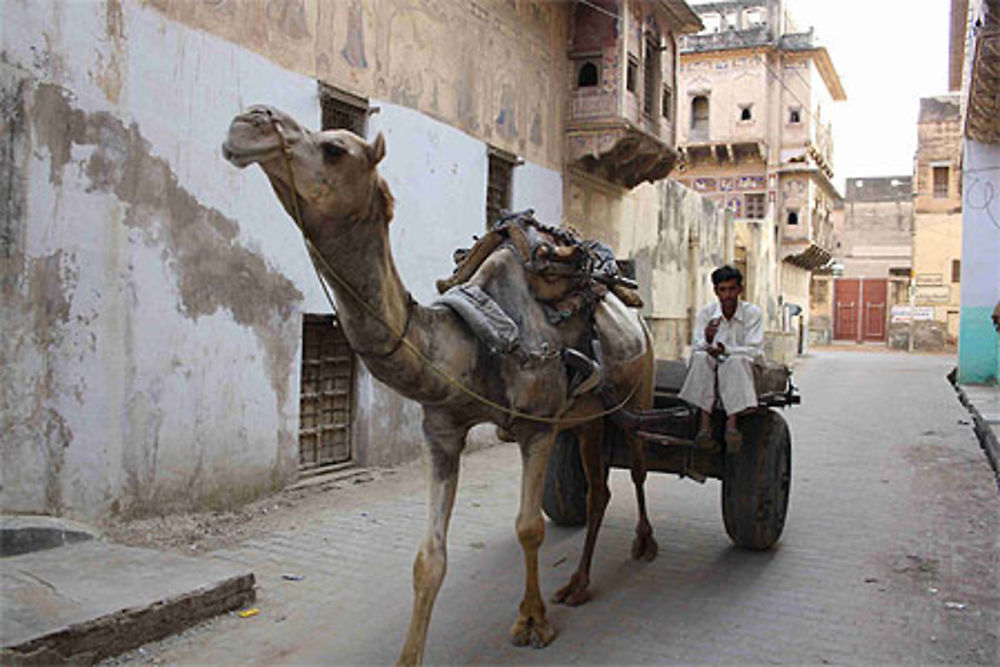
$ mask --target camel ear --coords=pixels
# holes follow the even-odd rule
[[[367,146],[367,151],[369,162],[372,167],[376,166],[383,158],[385,154],[385,141],[382,132],[379,132],[373,143]]]

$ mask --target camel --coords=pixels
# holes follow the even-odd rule
[[[525,562],[525,589],[511,633],[512,643],[542,648],[554,639],[539,586],[538,553],[546,527],[540,506],[548,457],[559,430],[575,431],[588,477],[588,530],[579,565],[568,584],[558,591],[554,601],[574,605],[587,601],[592,550],[609,496],[601,450],[607,397],[635,411],[652,405],[653,361],[650,334],[637,310],[629,310],[611,292],[595,307],[594,326],[604,354],[605,402],[593,394],[572,395],[560,351],[578,342],[590,325],[579,317],[553,327],[528,289],[524,265],[510,248],[501,247],[487,258],[469,280],[518,320],[522,356],[491,353],[449,307],[417,304],[402,283],[391,254],[388,230],[395,202],[377,168],[386,151],[381,133],[370,144],[347,130],[309,131],[278,109],[256,105],[233,119],[223,149],[224,157],[239,169],[257,163],[264,171],[286,212],[301,228],[316,269],[333,289],[338,316],[349,342],[373,376],[402,395],[422,404],[429,484],[428,529],[413,563],[413,613],[399,661],[402,665],[422,662],[433,604],[445,577],[447,533],[458,482],[459,460],[471,426],[490,421],[518,441],[522,463],[520,503],[515,525]],[[657,549],[646,513],[643,488],[646,473],[641,444],[630,437],[639,514],[632,556],[651,560]]]

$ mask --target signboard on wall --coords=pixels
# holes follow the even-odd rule
[[[921,303],[949,303],[951,300],[951,289],[949,285],[929,286],[921,286],[917,285],[915,292],[915,299]]]
[[[891,308],[891,323],[908,322],[912,320],[921,321],[928,321],[934,319],[934,307],[930,306],[918,306],[898,305]]]
[[[921,273],[916,275],[916,285],[943,285],[943,276],[939,273]]]

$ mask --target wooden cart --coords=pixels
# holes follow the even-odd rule
[[[782,364],[769,364],[756,374],[759,406],[755,412],[739,417],[744,443],[737,453],[726,452],[724,443],[712,451],[695,448],[694,440],[699,424],[698,412],[676,397],[686,374],[686,363],[672,361],[657,361],[654,409],[640,413],[618,412],[605,429],[605,459],[609,467],[630,468],[629,455],[624,439],[624,430],[632,431],[644,441],[647,470],[672,473],[702,482],[710,477],[722,480],[721,504],[725,529],[735,544],[745,549],[766,550],[777,542],[783,529],[788,505],[791,476],[791,437],[786,421],[776,410],[799,403],[800,398],[791,380],[791,371]],[[577,444],[572,433],[564,432],[559,436],[548,466],[543,499],[543,510],[555,523],[565,526],[583,525],[586,521],[586,480]],[[723,443],[724,414],[718,409],[711,418],[716,442]]]

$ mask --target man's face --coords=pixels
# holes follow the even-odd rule
[[[735,307],[742,292],[742,286],[734,279],[719,282],[714,288],[715,292],[721,305],[727,308]]]

